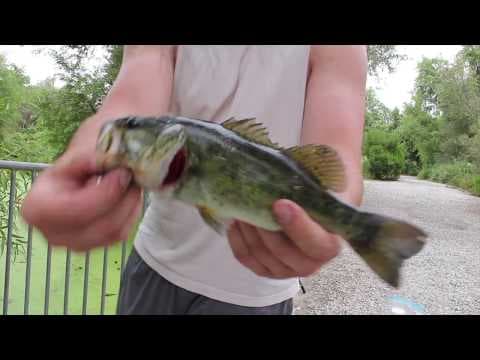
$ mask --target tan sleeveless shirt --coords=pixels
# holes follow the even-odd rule
[[[302,126],[310,46],[263,46],[179,46],[177,54],[171,112],[178,115],[220,122],[232,116],[238,118],[255,117],[268,127],[272,140],[284,146],[291,146],[299,144]],[[278,303],[296,295],[299,289],[298,278],[277,280],[258,276],[235,260],[227,239],[218,235],[203,222],[196,209],[173,200],[164,199],[161,195],[153,195],[151,204],[146,213],[135,242],[135,248],[146,263],[167,280],[187,290],[221,301],[244,306],[266,306]]]

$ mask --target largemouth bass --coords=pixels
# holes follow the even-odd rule
[[[399,287],[401,263],[421,251],[427,235],[418,227],[396,219],[362,211],[340,200],[334,193],[343,191],[346,183],[343,164],[335,150],[325,145],[308,145],[283,148],[271,141],[265,127],[254,119],[236,120],[232,117],[220,124],[207,121],[182,117],[164,116],[160,117],[127,117],[114,120],[105,124],[100,132],[97,144],[97,160],[105,171],[118,167],[130,168],[137,184],[150,191],[160,192],[198,208],[199,213],[207,224],[220,234],[225,234],[227,225],[233,218],[270,231],[282,231],[272,213],[272,204],[279,199],[289,199],[301,206],[311,218],[328,231],[341,236],[380,278],[392,286]]]

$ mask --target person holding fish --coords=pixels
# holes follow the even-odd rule
[[[345,239],[379,277],[393,286],[398,286],[400,266],[404,260],[421,250],[425,235],[420,229],[400,221],[359,211],[363,192],[362,166],[361,162],[367,68],[366,46],[135,46],[126,46],[119,75],[99,111],[84,122],[59,160],[39,176],[25,200],[22,212],[25,220],[40,230],[52,246],[65,246],[75,251],[84,251],[126,240],[141,212],[142,189],[150,192],[152,201],[142,221],[122,278],[117,314],[293,314],[293,299],[300,289],[299,278],[312,275],[339,253],[341,239]]]

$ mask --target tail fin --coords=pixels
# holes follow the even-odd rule
[[[408,223],[385,217],[374,214],[362,213],[358,219],[356,228],[354,232],[347,240],[354,249],[363,259],[375,273],[392,286],[399,287],[400,279],[400,269],[404,261],[418,253],[424,247],[427,234],[420,229]]]

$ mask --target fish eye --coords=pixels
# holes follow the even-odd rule
[[[127,117],[123,117],[116,120],[115,121],[116,126],[119,128],[123,128],[130,129],[137,128],[139,125],[139,120],[134,116],[129,116]]]
[[[131,129],[138,127],[139,124],[136,118],[134,117],[128,117],[125,124],[126,126],[126,128]]]

